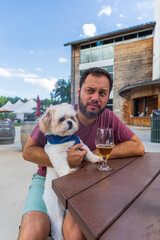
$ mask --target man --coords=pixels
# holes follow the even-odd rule
[[[109,94],[112,88],[112,80],[109,73],[100,68],[92,68],[85,71],[82,76],[78,90],[79,102],[77,108],[77,116],[80,124],[79,129],[76,133],[89,148],[96,154],[98,154],[94,141],[97,127],[108,127],[113,128],[115,139],[115,146],[111,153],[110,158],[119,158],[140,155],[144,155],[144,149],[143,145],[137,136],[122,123],[112,111],[105,109],[109,98]],[[27,198],[19,236],[19,240],[36,240],[34,239],[42,240],[46,239],[50,231],[50,223],[42,197],[46,171],[45,166],[52,167],[48,157],[44,151],[43,148],[46,142],[45,136],[39,131],[38,125],[33,131],[25,146],[23,153],[24,160],[25,159],[40,165],[37,174],[34,175],[32,184],[30,188],[28,198]],[[64,219],[63,230],[65,240],[81,240],[85,238],[69,212],[68,211]],[[86,150],[84,150],[82,144],[74,145],[68,153],[68,162],[71,167],[75,167],[80,166],[86,153]],[[80,147],[82,151],[77,151]]]

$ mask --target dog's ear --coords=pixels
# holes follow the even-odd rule
[[[44,114],[42,118],[41,117],[39,122],[40,126],[40,131],[44,134],[46,134],[49,128],[51,121],[52,118],[54,114],[54,111],[49,109],[48,109],[45,114]]]

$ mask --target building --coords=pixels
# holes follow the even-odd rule
[[[80,77],[84,70],[91,67],[101,67],[108,71],[113,76],[113,88],[108,105],[107,106],[113,110],[119,118],[128,124],[142,126],[151,126],[151,117],[154,110],[160,109],[160,20],[159,16],[160,10],[160,0],[155,0],[155,21],[112,32],[97,36],[63,44],[66,46],[71,45],[71,99],[72,103],[76,103],[78,99],[77,91]]]

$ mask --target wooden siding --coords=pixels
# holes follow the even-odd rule
[[[114,109],[118,109],[119,103],[119,98],[116,98],[118,91],[122,88],[126,86],[148,81],[151,81],[152,77],[152,69],[153,47],[153,38],[148,38],[150,39],[147,39],[131,42],[115,45],[114,50]]]
[[[79,71],[80,55],[80,47],[78,46],[74,46],[74,48],[72,48],[72,54],[71,69],[72,69],[71,72],[72,72],[71,75],[71,102],[73,103],[77,103],[78,101],[78,94],[77,92],[79,84]]]

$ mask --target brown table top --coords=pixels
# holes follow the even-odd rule
[[[87,238],[88,239],[114,240],[123,239],[133,240],[142,239],[148,240],[151,239],[156,240],[160,239],[160,153],[148,153],[143,156],[138,157],[110,160],[108,163],[113,170],[108,172],[101,172],[97,170],[97,164],[92,164],[86,163],[83,168],[82,168],[76,172],[54,180],[52,186],[58,197],[74,218]]]

